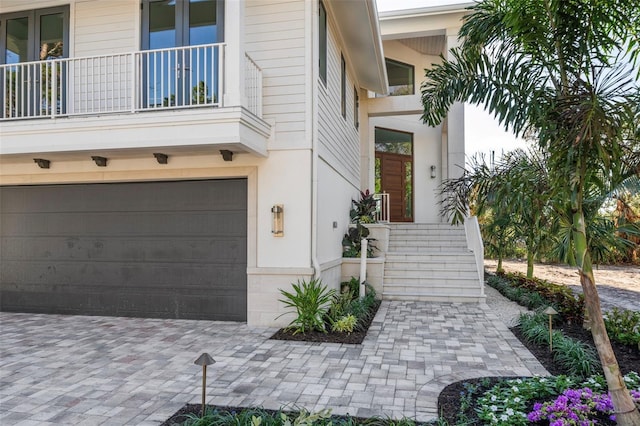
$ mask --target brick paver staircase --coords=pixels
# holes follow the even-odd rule
[[[389,246],[384,267],[383,292],[383,299],[392,300],[408,300],[466,302],[478,302],[484,300],[483,285],[480,281],[474,255],[467,247],[464,226],[456,227],[443,223],[423,224],[390,224]]]

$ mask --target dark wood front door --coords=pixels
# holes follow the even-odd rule
[[[380,167],[381,191],[389,194],[390,212],[390,222],[413,222],[412,171],[412,156],[401,154],[382,152],[376,152],[376,158]]]

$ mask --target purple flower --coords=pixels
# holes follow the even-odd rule
[[[531,411],[527,416],[528,421],[533,423],[534,422],[540,421],[542,418],[542,413],[539,411]]]

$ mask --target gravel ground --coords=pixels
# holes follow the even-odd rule
[[[640,266],[599,266],[594,272],[597,287],[601,302],[602,310],[607,311],[615,307],[636,311],[640,311]],[[582,290],[576,268],[564,265],[546,264],[534,264],[534,276],[555,283],[568,286],[579,294]],[[526,261],[503,261],[504,270],[508,272],[515,272],[526,273]],[[495,272],[497,263],[495,260],[485,260],[485,269],[489,272]]]
[[[502,295],[495,289],[485,284],[486,303],[489,307],[507,327],[511,327],[515,326],[521,313],[529,312],[530,310],[508,299]]]

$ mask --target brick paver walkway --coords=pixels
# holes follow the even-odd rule
[[[288,404],[315,410],[331,406],[335,414],[372,415],[415,418],[427,420],[436,418],[437,396],[446,385],[462,379],[485,376],[525,376],[547,372],[485,305],[384,301],[363,345],[315,344],[268,340],[274,329],[252,329],[241,323],[0,313],[0,425],[158,425],[187,402],[196,403],[200,401],[201,369],[192,363],[201,352],[207,351],[217,362],[208,369],[208,403],[230,406],[261,406],[275,409]]]

